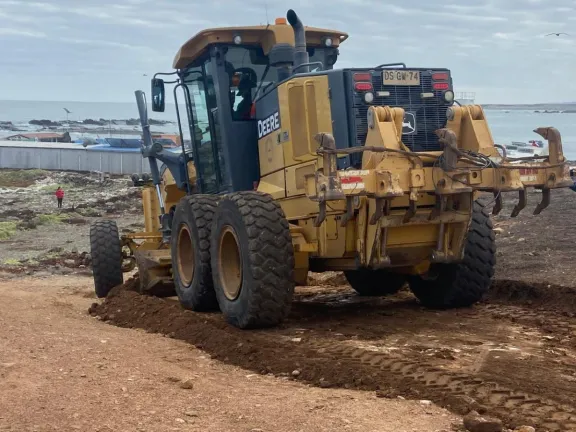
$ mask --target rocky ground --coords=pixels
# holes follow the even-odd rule
[[[530,192],[528,207],[515,219],[508,217],[516,200],[506,193],[502,214],[493,217],[498,248],[497,274],[489,298],[471,309],[435,312],[421,307],[407,289],[390,298],[359,298],[338,273],[311,274],[309,287],[298,287],[290,318],[278,328],[254,332],[239,331],[226,324],[220,314],[198,314],[183,310],[174,298],[161,299],[139,295],[129,289],[118,289],[104,302],[94,300],[88,250],[88,223],[100,217],[113,217],[123,230],[136,230],[141,220],[137,188],[129,187],[127,178],[104,181],[77,174],[17,173],[0,172],[0,198],[5,205],[0,209],[0,355],[0,430],[145,430],[284,431],[327,430],[390,431],[551,432],[576,430],[576,273],[570,265],[572,248],[571,219],[576,210],[576,194],[569,190],[552,192],[552,205],[536,217],[531,214],[542,195]],[[66,191],[65,210],[57,211],[52,191],[62,182]],[[127,288],[136,282],[128,279]]]
[[[116,220],[121,231],[126,232],[137,231],[143,227],[141,214],[140,189],[133,186],[128,176],[104,179],[95,174],[63,173],[52,173],[40,170],[2,170],[0,174],[0,199],[2,203],[0,207],[0,276],[40,273],[44,275],[49,274],[68,274],[74,272],[90,271],[89,240],[89,223],[100,218],[112,218]],[[65,190],[65,196],[62,209],[58,209],[54,192],[59,185]]]

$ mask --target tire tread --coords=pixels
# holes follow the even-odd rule
[[[105,298],[113,287],[123,284],[123,279],[122,265],[123,259],[122,252],[118,229],[116,222],[112,220],[100,220],[93,223],[90,228],[90,244],[95,292],[98,298]]]
[[[241,288],[251,290],[247,308],[239,313],[227,318],[230,323],[241,328],[263,328],[275,326],[284,320],[290,311],[295,284],[294,279],[294,251],[288,222],[281,207],[270,195],[254,191],[243,191],[227,195],[224,199],[233,202],[240,214],[248,237],[249,266],[252,282],[251,286]],[[213,268],[217,268],[216,263],[217,258],[216,246],[217,242],[213,237]]]
[[[194,220],[187,223],[193,222],[197,230],[199,241],[199,245],[193,245],[196,249],[194,253],[198,255],[200,264],[194,271],[199,272],[200,278],[196,286],[189,288],[195,291],[189,295],[185,295],[181,290],[177,280],[175,280],[175,286],[181,305],[186,309],[198,311],[209,311],[217,309],[218,305],[214,291],[210,258],[210,237],[213,218],[217,205],[219,197],[215,195],[195,195],[184,196],[177,206],[187,206]],[[173,271],[177,273],[176,257],[173,249],[172,253]],[[177,237],[177,232],[172,234]]]
[[[496,262],[496,247],[492,221],[483,203],[475,200],[471,222],[465,241],[465,254],[462,263],[443,265],[440,270],[440,274],[436,280],[424,280],[419,277],[410,277],[410,287],[413,293],[424,306],[433,308],[442,309],[470,306],[483,298],[490,288]]]

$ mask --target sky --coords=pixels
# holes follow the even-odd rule
[[[173,58],[181,44],[204,28],[224,26],[265,24],[285,15],[290,7],[298,13],[305,25],[336,29],[349,33],[349,39],[342,44],[336,67],[368,67],[384,63],[402,62],[415,67],[445,67],[451,69],[456,91],[476,92],[476,103],[576,102],[576,1],[571,0],[414,0],[290,0],[50,0],[45,2],[29,0],[0,0],[0,79],[2,83],[1,100],[132,102],[135,88],[150,91],[149,76],[158,71],[170,72]],[[544,36],[551,32],[567,32],[569,36]]]

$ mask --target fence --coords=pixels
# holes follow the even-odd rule
[[[33,145],[9,142],[0,142],[0,168],[25,169],[38,169],[87,172],[92,171],[99,171],[112,174],[126,174],[150,172],[148,160],[143,158],[139,150],[135,151],[109,151],[97,149],[84,148],[80,145],[68,144],[56,144],[42,143]]]

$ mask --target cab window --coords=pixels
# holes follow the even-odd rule
[[[277,81],[277,76],[275,68],[268,67],[268,60],[260,47],[254,47],[232,46],[227,49],[225,66],[230,80],[229,85],[230,100],[233,120],[243,121],[247,120],[251,120],[251,107],[257,93],[261,94],[264,88]]]
[[[278,77],[276,69],[268,66],[268,58],[264,54],[261,47],[230,46],[227,51],[225,65],[229,80],[229,93],[233,120],[242,121],[251,120],[251,107],[256,95],[262,95],[265,91],[278,82]],[[332,69],[337,57],[333,48],[316,47],[308,47],[309,62],[322,62],[324,69]],[[314,65],[309,69],[312,72],[321,70],[319,65]]]
[[[312,63],[318,62],[322,62],[325,70],[331,70],[336,62],[337,58],[337,52],[335,48],[313,47],[307,47],[307,51],[309,56],[309,62]],[[320,65],[313,65],[309,68],[311,73],[320,70]]]

